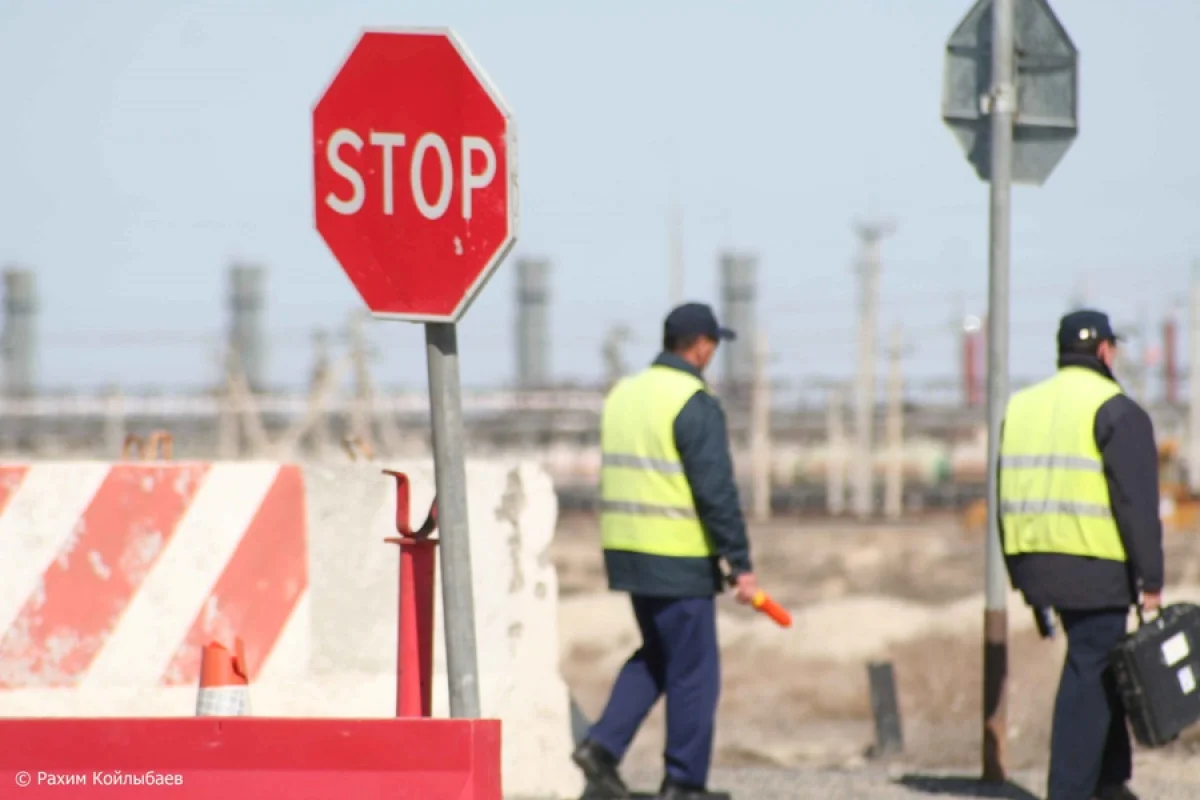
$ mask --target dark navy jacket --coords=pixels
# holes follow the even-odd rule
[[[1031,606],[1082,610],[1127,607],[1135,602],[1137,588],[1150,592],[1161,591],[1164,580],[1164,558],[1159,510],[1158,457],[1151,417],[1136,401],[1123,393],[1108,399],[1096,412],[1093,435],[1101,455],[1110,497],[1110,504],[1128,559],[1127,563],[1061,554],[1024,554],[1006,559],[1012,586],[1022,592]],[[1060,358],[1059,366],[1083,366],[1113,380],[1111,372],[1095,357],[1065,355]]]
[[[699,519],[714,541],[719,557],[725,559],[734,575],[752,571],[746,528],[734,475],[724,411],[715,397],[704,391],[698,391],[682,408],[674,423],[675,440],[694,499]],[[713,595],[722,591],[724,585],[717,558],[683,558],[605,550],[605,562],[611,589],[639,595],[677,597]],[[678,369],[702,379],[698,370],[674,354],[662,353],[653,364]]]

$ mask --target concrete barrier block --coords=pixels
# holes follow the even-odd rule
[[[583,781],[569,760],[572,737],[569,693],[558,669],[557,575],[547,553],[557,523],[557,500],[549,474],[533,463],[473,461],[468,464],[468,502],[477,652],[482,714],[503,720],[505,794],[524,797],[574,797],[583,792]],[[398,589],[398,552],[382,539],[395,534],[395,491],[381,466],[307,467],[312,526],[313,675],[360,674],[361,699],[371,693],[372,703],[389,713],[394,708]],[[439,551],[435,590],[434,715],[449,715],[441,575],[442,555]],[[428,463],[392,462],[385,466],[409,475],[413,525],[422,522],[434,495],[434,475]],[[344,512],[351,496],[358,510]],[[253,699],[259,709],[263,702],[256,693]],[[349,706],[362,711],[361,701]]]
[[[558,668],[558,578],[548,552],[557,523],[557,500],[550,477],[541,467],[526,462],[508,471],[506,489],[496,515],[508,530],[506,542],[510,567],[508,578],[509,619],[507,628],[511,679],[500,707],[502,719],[522,720],[528,727],[521,736],[508,738],[503,756],[506,774],[522,775],[510,788],[513,794],[534,797],[578,797],[585,787],[581,775],[568,759],[574,742],[570,694]],[[538,765],[526,774],[528,764]]]

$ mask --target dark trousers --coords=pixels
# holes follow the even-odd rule
[[[710,766],[720,683],[720,669],[714,597],[660,598],[634,595],[630,598],[644,644],[628,659],[617,677],[604,713],[589,732],[589,738],[619,759],[623,757],[639,727],[661,695],[666,695],[666,728],[665,769],[667,778],[683,784],[705,787]]]
[[[1090,611],[1059,610],[1059,615],[1068,640],[1067,653],[1054,709],[1047,800],[1090,800],[1098,786],[1126,783],[1132,776],[1132,752],[1125,712],[1107,659],[1126,633],[1127,608]]]

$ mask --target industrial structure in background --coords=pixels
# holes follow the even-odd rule
[[[929,508],[971,508],[984,496],[985,446],[983,383],[986,367],[985,319],[962,314],[955,319],[961,357],[952,391],[905,378],[903,361],[912,351],[912,339],[900,327],[879,331],[879,283],[890,224],[874,221],[856,226],[860,247],[854,264],[859,282],[859,356],[855,379],[769,380],[765,328],[757,313],[759,261],[751,252],[722,252],[715,263],[721,317],[741,335],[722,350],[713,379],[727,409],[738,468],[753,516],[800,510],[861,518],[895,517]],[[376,386],[372,377],[373,352],[363,314],[350,314],[342,331],[315,331],[308,392],[278,392],[269,386],[265,266],[237,263],[228,267],[223,383],[201,394],[53,393],[39,389],[38,293],[33,269],[12,267],[4,271],[0,456],[114,458],[127,436],[164,428],[173,434],[176,454],[182,457],[344,459],[428,454],[429,409],[423,392],[394,392]],[[550,333],[551,261],[529,257],[515,262],[514,388],[468,393],[463,404],[473,454],[523,453],[544,463],[555,479],[565,508],[592,506],[599,466],[598,425],[605,390],[628,369],[620,350],[634,338],[628,326],[616,326],[603,341],[604,382],[592,388],[565,387],[553,376]],[[1139,323],[1132,351],[1122,358],[1120,377],[1152,412],[1163,451],[1164,509],[1182,508],[1200,492],[1200,471],[1185,468],[1200,461],[1200,382],[1186,379],[1200,370],[1200,273],[1194,274],[1188,315],[1173,307],[1160,324]],[[1187,320],[1189,368],[1180,368],[1180,329]],[[682,291],[677,270],[673,270],[671,292]],[[1160,390],[1149,393],[1150,375]]]
[[[549,292],[550,262],[545,259],[527,257],[516,260],[516,383],[518,388],[524,390],[549,388],[551,383],[549,316]]]
[[[265,302],[265,270],[259,265],[235,264],[229,270],[230,282],[228,304],[231,314],[227,353],[227,370],[239,370],[244,374],[249,390],[259,394],[267,389],[266,370],[267,360],[264,310]]]
[[[35,290],[35,277],[32,270],[13,268],[5,271],[4,276],[3,322],[0,328],[0,350],[3,354],[3,383],[5,396],[11,398],[30,398],[36,394],[36,376],[35,371],[37,359],[36,325],[37,301]]]

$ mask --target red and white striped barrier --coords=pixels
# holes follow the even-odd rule
[[[0,691],[41,687],[197,686],[202,645],[210,641],[244,640],[251,682],[277,658],[302,661],[308,581],[305,496],[300,467],[270,463],[79,463],[0,465]]]

